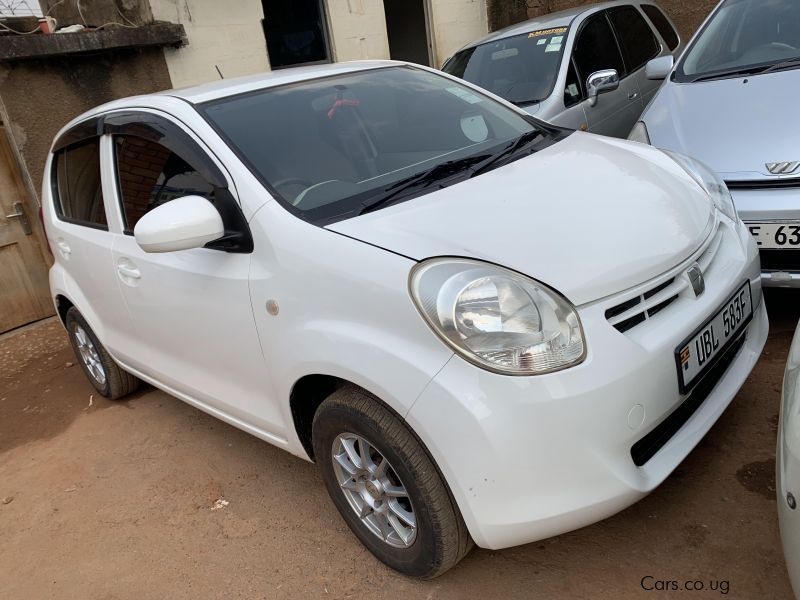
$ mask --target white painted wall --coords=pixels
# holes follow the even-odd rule
[[[176,49],[166,47],[164,51],[173,87],[183,87],[219,79],[215,64],[226,78],[240,76],[269,70],[265,39],[261,23],[263,16],[261,3],[256,0],[150,0],[151,7],[154,19],[184,24],[189,43],[187,47]]]
[[[437,67],[439,67],[460,48],[468,43],[486,35],[488,31],[488,22],[486,0],[430,0],[431,6],[433,28]]]
[[[333,56],[334,61],[342,61],[366,59],[389,59],[389,48],[383,4],[383,0],[327,0],[325,4],[327,10]]]

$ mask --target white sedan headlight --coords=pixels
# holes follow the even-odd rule
[[[661,150],[685,170],[712,198],[717,208],[735,223],[738,219],[734,203],[726,184],[719,175],[703,163],[697,160],[679,153]]]
[[[510,270],[473,260],[441,258],[424,262],[413,269],[410,282],[411,294],[422,315],[435,332],[460,355],[481,367],[499,373],[517,375],[536,375],[560,370],[581,363],[585,357],[586,349],[581,324],[575,308],[555,291],[535,281]]]

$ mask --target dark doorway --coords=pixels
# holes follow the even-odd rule
[[[424,0],[384,0],[384,7],[391,59],[402,60],[424,65],[430,66],[429,44]]]
[[[270,63],[274,69],[312,63],[330,62],[330,55],[326,25],[321,0],[262,0],[264,18],[262,22]]]

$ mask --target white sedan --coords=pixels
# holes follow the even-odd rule
[[[353,532],[381,561],[410,576],[435,577],[457,563],[474,544],[494,550],[555,535],[613,515],[658,486],[710,429],[742,385],[762,350],[768,331],[756,244],[738,217],[724,183],[693,160],[639,144],[565,130],[545,124],[483,90],[447,75],[405,63],[364,62],[310,67],[116,101],[77,117],[60,131],[48,156],[43,193],[43,220],[55,259],[50,275],[53,298],[87,377],[102,395],[119,399],[143,380],[245,431],[319,465],[332,500]]]

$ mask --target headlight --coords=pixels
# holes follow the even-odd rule
[[[553,372],[581,363],[585,357],[585,346],[581,324],[575,308],[556,292],[535,281],[509,270],[477,261],[462,259],[433,259],[416,266],[411,274],[410,287],[412,296],[422,315],[435,332],[460,355],[481,367],[495,372],[516,375],[532,375]]]
[[[645,122],[640,121],[635,124],[630,133],[627,139],[633,141],[649,145],[651,144],[648,131]]]
[[[733,200],[726,184],[716,172],[698,160],[678,153],[662,150],[679,165],[710,195],[718,209],[736,223],[738,219]]]

